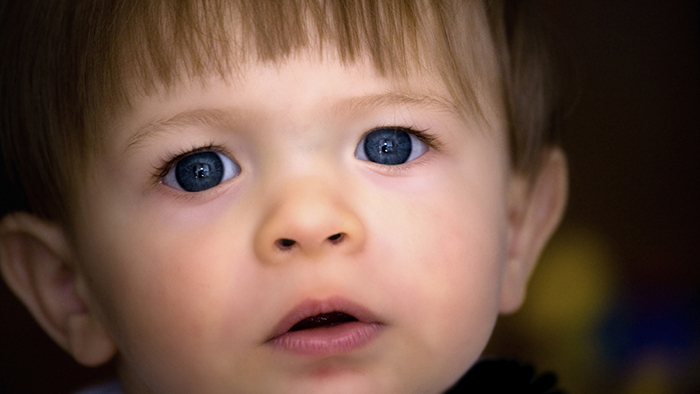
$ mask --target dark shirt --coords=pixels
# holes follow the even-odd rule
[[[519,363],[513,359],[500,359],[485,359],[479,361],[451,388],[445,394],[548,394],[566,394],[556,387],[557,379],[553,373],[545,373],[536,375],[533,366]]]

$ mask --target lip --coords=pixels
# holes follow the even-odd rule
[[[285,315],[275,327],[266,343],[278,350],[304,355],[314,355],[318,356],[347,353],[362,347],[379,335],[384,326],[370,310],[358,304],[343,298],[337,297],[324,300],[309,299],[302,302]],[[352,316],[358,320],[329,327],[321,327],[297,331],[289,331],[293,326],[303,319],[314,316],[333,312],[342,312]]]

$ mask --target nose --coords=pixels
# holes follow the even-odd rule
[[[279,263],[296,257],[317,258],[325,253],[339,253],[350,254],[360,249],[365,240],[365,228],[356,213],[337,190],[319,181],[308,180],[290,185],[279,192],[271,204],[255,235],[255,251],[260,260],[270,263]]]

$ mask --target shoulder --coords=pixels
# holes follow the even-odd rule
[[[495,359],[484,359],[479,361],[449,390],[445,394],[471,393],[478,394],[494,393],[525,394],[565,394],[565,392],[557,388],[557,378],[552,372],[537,374],[531,365],[524,364],[512,359],[497,358]]]

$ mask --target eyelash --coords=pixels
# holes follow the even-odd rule
[[[159,162],[164,164],[158,166],[154,166],[153,171],[153,178],[156,184],[160,182],[177,163],[183,158],[191,154],[208,151],[219,153],[231,157],[224,148],[216,145],[212,141],[209,144],[201,146],[194,146],[189,149],[184,149],[180,150],[175,153],[166,153],[161,161]]]
[[[158,184],[181,159],[191,154],[207,151],[217,152],[230,157],[227,151],[222,147],[210,142],[209,144],[201,146],[194,146],[189,149],[183,149],[173,153],[166,153],[161,161],[162,165],[154,166],[153,173],[154,184]],[[441,153],[442,145],[436,136],[428,132],[428,129],[420,129],[413,127],[407,127],[392,125],[385,126],[378,126],[371,129],[361,136],[360,141],[373,131],[384,128],[394,128],[405,132],[411,134],[431,149]],[[421,164],[412,162],[399,165],[395,165],[391,166],[381,165],[387,171],[398,174],[404,172],[407,166],[415,166]]]
[[[430,129],[419,129],[415,127],[407,127],[392,125],[382,126],[376,127],[366,132],[362,137],[363,138],[373,131],[386,128],[400,130],[413,135],[420,141],[424,143],[431,149],[441,152],[443,147],[436,135],[433,134],[428,131]]]

